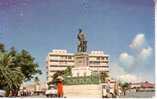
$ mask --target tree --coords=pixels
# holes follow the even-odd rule
[[[72,74],[72,69],[71,71],[72,68],[68,66],[64,71],[64,76],[71,76]]]
[[[5,52],[5,47],[3,43],[0,43],[0,52]]]
[[[102,83],[103,81],[103,84],[108,76],[108,75],[105,71],[101,71],[103,72],[100,72],[100,79]]]
[[[22,71],[22,73],[23,73],[25,77],[25,81],[31,80],[32,79],[34,75],[38,74],[42,74],[42,72],[37,68],[39,67],[37,63],[35,63],[35,58],[33,57],[32,56],[28,51],[24,50],[23,50],[19,52],[16,51],[15,47],[12,47],[9,52],[10,55],[14,57],[14,65],[15,63],[14,67],[20,67]]]
[[[9,55],[14,56],[16,56],[17,52],[15,47],[13,47],[15,46],[11,47],[9,51],[8,50],[9,54]]]
[[[35,63],[35,58],[30,55],[32,54],[28,54],[30,53],[25,50],[20,51],[22,52],[17,53],[15,61],[16,65],[16,66],[21,67],[22,73],[24,74],[25,80],[26,81],[31,80],[32,79],[34,75],[39,74],[41,74],[41,71],[37,68],[39,67],[37,63]]]
[[[67,76],[71,76],[72,74],[71,67],[67,67],[64,71],[57,71],[52,77],[52,81],[53,79],[52,83],[56,83],[57,82],[57,78],[60,76],[66,77]],[[52,82],[48,83],[49,84]]]
[[[15,47],[13,47],[9,50],[7,51],[3,49],[5,49],[3,44],[0,44],[0,81],[0,89],[5,89],[8,93],[8,95],[10,91],[13,91],[17,93],[22,83],[25,81],[31,80],[36,74],[41,74],[41,72],[38,68],[38,64],[36,62],[35,64],[35,59],[30,53],[25,50],[23,50],[19,52],[16,51]]]
[[[40,81],[38,77],[37,76],[36,78],[35,76],[34,81],[37,85],[41,84],[39,83]]]
[[[24,77],[23,73],[21,72],[21,68],[19,67],[13,67],[14,63],[13,62],[13,57],[11,56],[7,53],[0,53],[0,81],[1,79],[0,84],[0,88],[6,90],[8,94],[11,90],[12,92],[14,89],[18,89],[21,84],[22,84]]]
[[[126,89],[127,91],[129,87],[129,83],[125,82],[126,83],[120,83],[120,85],[124,94],[125,96],[126,94]]]
[[[57,71],[52,77],[52,83],[55,84],[57,83],[57,79],[59,76],[63,76],[64,75],[64,71]]]

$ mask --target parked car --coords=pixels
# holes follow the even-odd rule
[[[45,95],[48,97],[57,97],[57,90],[55,86],[54,85],[50,85],[49,89],[47,91],[46,89]]]
[[[1,90],[0,88],[0,97],[5,97],[6,91],[5,90]]]
[[[105,84],[102,85],[102,97],[105,98],[111,98],[115,97],[114,87],[109,85],[105,83]]]

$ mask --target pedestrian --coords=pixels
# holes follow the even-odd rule
[[[57,86],[57,93],[58,97],[63,97],[63,84],[62,79],[58,79]]]

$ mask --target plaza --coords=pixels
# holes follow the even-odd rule
[[[55,49],[50,52],[49,52],[47,57],[46,60],[47,76],[47,80],[48,82],[52,80],[52,76],[58,71],[64,71],[67,67],[71,67],[72,69],[72,76],[87,76],[91,75],[91,72],[103,72],[109,73],[109,65],[110,59],[108,54],[103,51],[96,51],[84,52],[68,53],[67,50],[57,49]]]

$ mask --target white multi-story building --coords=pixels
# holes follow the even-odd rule
[[[74,65],[74,58],[72,53],[67,53],[67,51],[65,50],[53,50],[53,51],[48,53],[47,60],[47,69],[48,81],[51,81],[53,74],[58,71],[62,71],[66,69],[68,66],[73,67]]]
[[[103,53],[105,52],[102,51],[91,51],[91,53],[89,53],[89,66],[92,71],[104,71],[109,72],[109,55]]]
[[[66,69],[69,65],[69,67],[74,67],[74,53],[69,53],[65,50],[55,50],[57,49],[53,50],[51,51],[53,52],[49,52],[47,58],[47,69],[48,81],[51,81],[52,79],[53,74],[58,71],[62,71]],[[92,52],[88,53],[89,59],[89,67],[91,71],[102,71],[109,72],[109,56],[103,53],[105,52],[101,51],[90,51]]]

